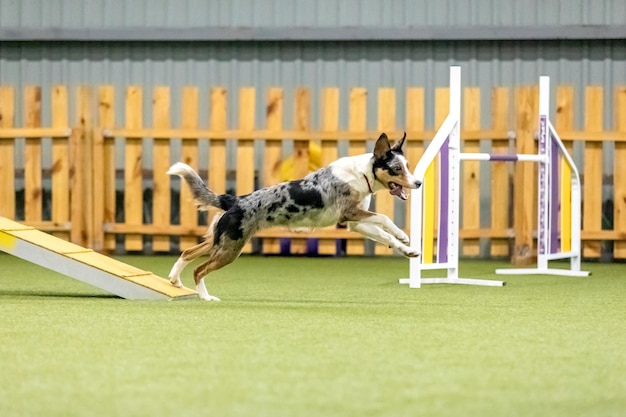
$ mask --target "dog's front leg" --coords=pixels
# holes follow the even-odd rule
[[[380,226],[374,223],[364,222],[348,222],[347,225],[349,230],[359,233],[370,239],[383,244],[395,250],[408,257],[415,257],[419,256],[419,252],[416,250],[406,245],[400,241],[391,234],[382,229]]]
[[[359,209],[358,211],[351,213],[351,216],[347,216],[347,221],[360,222],[369,224],[373,224],[381,228],[388,233],[392,235],[398,240],[407,246],[410,244],[410,240],[406,233],[398,227],[385,215],[365,210]]]

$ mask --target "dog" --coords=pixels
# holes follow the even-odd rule
[[[184,250],[169,274],[169,280],[174,286],[182,287],[180,274],[187,265],[200,256],[207,255],[209,259],[194,269],[194,281],[200,298],[209,301],[220,301],[217,297],[210,295],[207,291],[204,281],[208,274],[233,262],[240,254],[244,246],[258,230],[274,226],[287,226],[291,228],[308,228],[323,227],[339,224],[347,226],[348,230],[357,232],[368,238],[386,245],[407,257],[419,257],[418,251],[410,247],[408,236],[386,216],[368,210],[372,196],[383,189],[403,200],[407,199],[406,189],[417,189],[422,183],[411,174],[403,150],[407,132],[397,143],[392,145],[384,132],[377,140],[373,152],[356,156],[343,157],[301,179],[266,187],[239,197],[227,194],[217,195],[208,188],[198,174],[190,166],[179,162],[170,167],[166,174],[180,176],[189,186],[198,209],[203,210],[213,207],[222,210],[213,217],[202,243]]]

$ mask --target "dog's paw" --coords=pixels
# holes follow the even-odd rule
[[[182,282],[179,277],[170,277],[169,280],[172,285],[179,288],[182,288],[183,286]]]
[[[402,249],[402,254],[405,256],[410,258],[417,257],[421,254],[420,253],[418,250],[408,247]]]
[[[213,296],[209,294],[205,294],[207,295],[199,295],[200,299],[201,299],[204,301],[213,301],[217,302],[222,301],[217,297]]]
[[[410,244],[410,240],[409,236],[405,233],[401,231],[400,232],[396,237],[399,241],[406,245],[408,245]]]

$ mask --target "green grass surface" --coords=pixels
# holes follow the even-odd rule
[[[626,411],[626,265],[613,264],[585,264],[594,274],[588,278],[537,276],[507,277],[506,288],[434,285],[414,291],[396,281],[409,273],[407,260],[394,258],[360,258],[332,259],[244,257],[208,279],[209,293],[222,298],[221,304],[193,300],[173,302],[124,300],[7,255],[0,255],[0,416],[366,416],[623,416]],[[121,257],[123,261],[165,276],[175,257]],[[462,272],[465,276],[497,279],[492,270],[504,263],[463,261]],[[190,269],[184,273],[184,283],[191,286]]]

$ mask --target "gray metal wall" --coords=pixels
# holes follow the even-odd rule
[[[626,3],[621,0],[387,0],[109,0],[1,0],[0,5],[0,27],[64,27],[75,28],[164,27],[199,27],[212,26],[235,27],[331,27],[354,26],[376,27],[382,26],[457,25],[485,25],[494,26],[623,24],[626,17]]]

